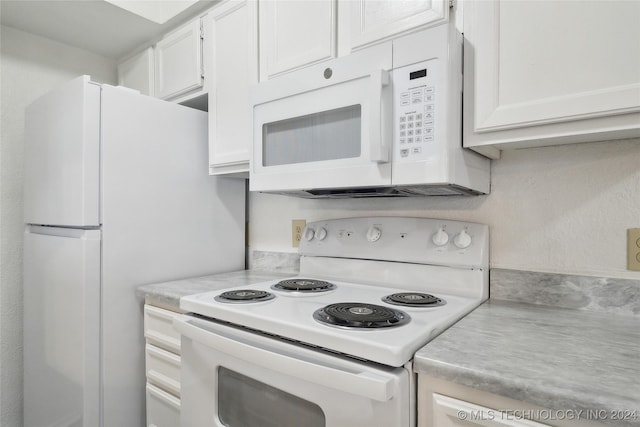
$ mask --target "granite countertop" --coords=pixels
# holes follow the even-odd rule
[[[295,276],[295,273],[282,273],[254,270],[242,270],[233,272],[224,273],[146,285],[141,286],[136,289],[136,295],[142,298],[148,303],[165,308],[170,310],[179,311],[179,300],[183,296],[206,292],[214,290],[247,285],[255,283]]]
[[[554,410],[605,410],[609,414],[613,411],[637,411],[629,419],[620,421],[607,416],[597,421],[606,424],[624,426],[640,426],[640,317],[545,306],[509,301],[489,300],[416,353],[414,365],[415,371],[459,384]]]

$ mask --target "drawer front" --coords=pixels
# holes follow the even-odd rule
[[[147,381],[152,384],[179,397],[180,397],[180,377],[181,357],[175,354],[149,344],[147,344],[145,353],[146,357],[146,371]]]
[[[144,305],[144,334],[147,342],[161,348],[180,355],[180,335],[173,327],[173,318],[180,314],[175,312],[148,305]]]
[[[433,425],[439,427],[552,427],[534,421],[523,419],[514,419],[507,417],[501,417],[502,412],[494,409],[489,408],[435,393],[433,393]]]
[[[146,387],[147,409],[147,427],[175,427],[180,425],[180,400],[174,396],[148,383]]]

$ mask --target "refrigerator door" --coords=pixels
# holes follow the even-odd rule
[[[88,76],[82,76],[73,80],[54,91],[45,95],[32,103],[26,110],[25,127],[25,185],[24,214],[26,223],[65,226],[98,226],[100,222],[99,208],[100,148],[100,86],[90,82]]]
[[[100,360],[100,231],[31,226],[25,230],[24,249],[24,426],[99,426]]]
[[[136,426],[143,425],[145,388],[144,345],[141,302],[135,298],[135,290],[139,285],[244,268],[244,233],[245,181],[209,176],[207,146],[207,113],[103,84],[102,91],[102,250],[103,387],[104,427]]]

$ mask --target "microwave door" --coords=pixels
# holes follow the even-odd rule
[[[355,74],[350,67],[348,77],[340,78],[342,61],[338,60],[330,67],[338,77],[329,83],[323,82],[310,90],[300,89],[254,106],[254,155],[251,170],[250,190],[255,191],[278,192],[292,192],[311,189],[386,186],[391,185],[391,165],[389,157],[392,136],[390,127],[392,110],[389,71],[364,67]],[[282,83],[284,90],[288,81],[283,79]]]

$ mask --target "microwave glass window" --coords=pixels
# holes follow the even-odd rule
[[[271,166],[360,157],[361,153],[361,105],[355,105],[275,122],[263,124],[263,166]]]
[[[228,427],[281,427],[285,426],[306,427],[324,427],[326,423],[324,413],[318,405],[223,367],[218,367],[218,413],[221,423]]]

